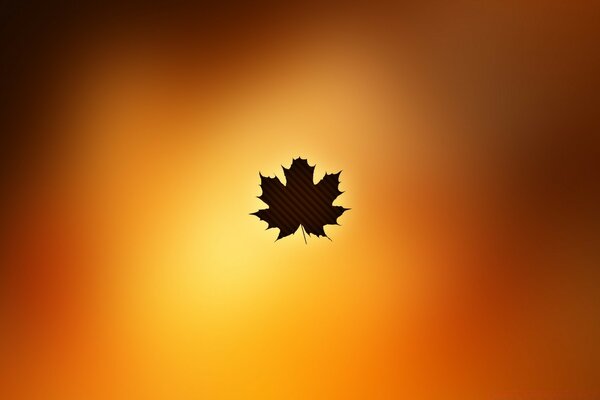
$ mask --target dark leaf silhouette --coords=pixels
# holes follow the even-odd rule
[[[260,175],[263,194],[258,197],[270,207],[253,213],[268,224],[267,229],[276,228],[280,230],[277,240],[293,234],[301,224],[306,233],[318,236],[327,236],[324,230],[324,225],[337,224],[337,218],[349,209],[339,206],[333,206],[333,202],[342,192],[338,189],[340,172],[333,174],[326,174],[318,184],[313,184],[314,166],[309,166],[307,159],[295,158],[289,169],[282,167],[287,181],[285,186],[277,177],[271,178]]]

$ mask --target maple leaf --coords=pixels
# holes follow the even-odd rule
[[[334,200],[343,193],[338,189],[340,172],[333,174],[326,174],[315,186],[313,179],[315,166],[310,166],[306,159],[295,158],[289,169],[282,166],[286,179],[286,185],[282,184],[278,177],[270,178],[259,173],[263,194],[257,197],[268,205],[268,209],[262,209],[251,214],[255,215],[268,224],[267,229],[276,228],[280,230],[277,240],[295,233],[299,226],[309,234],[328,237],[323,229],[325,225],[338,225],[337,218],[343,214],[348,208],[332,205]]]

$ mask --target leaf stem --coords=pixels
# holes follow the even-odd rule
[[[301,230],[302,228],[303,235],[305,242],[306,245],[307,243],[307,242],[304,229],[302,225],[301,226]]]

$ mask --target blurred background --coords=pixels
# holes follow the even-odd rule
[[[588,399],[600,397],[600,177],[598,4],[585,1],[471,1],[328,4],[221,4],[49,1],[44,4],[5,2],[1,17],[1,126],[0,398],[13,399]],[[262,207],[259,173],[280,176],[298,155],[316,165],[316,182],[327,172],[342,171],[340,189],[346,192],[334,202],[352,209],[326,230],[332,241],[309,237],[307,246],[299,233],[274,243],[278,232],[249,214]]]

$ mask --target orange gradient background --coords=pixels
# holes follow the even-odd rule
[[[57,41],[44,53],[29,107],[21,110],[37,147],[23,172],[16,173],[7,210],[3,320],[3,399],[482,399],[593,398],[599,394],[598,241],[598,137],[590,123],[592,51],[597,33],[590,4],[490,3],[484,6],[458,2],[445,5],[328,8],[302,13],[290,8],[199,27],[182,15],[159,12],[146,18],[75,25],[64,42]],[[262,207],[258,174],[283,176],[281,168],[300,155],[316,166],[316,182],[327,172],[342,171],[338,204],[352,209],[326,230],[332,241],[309,237],[307,246],[299,233],[274,243],[278,232],[249,214]]]

